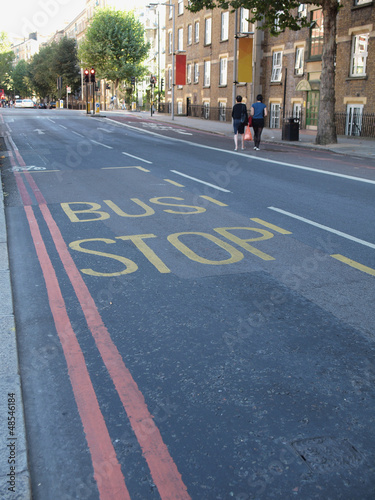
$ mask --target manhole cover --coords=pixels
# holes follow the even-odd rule
[[[318,437],[294,441],[290,444],[312,470],[318,472],[327,472],[342,468],[351,468],[359,466],[363,460],[361,455],[351,443],[345,439],[337,439],[330,437]]]

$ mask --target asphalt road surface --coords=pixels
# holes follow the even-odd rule
[[[375,494],[374,313],[375,239],[375,162],[281,145],[264,145],[262,151],[233,152],[233,139],[127,116],[110,120],[62,110],[5,110],[0,115],[4,139],[3,175],[10,258],[33,496],[34,500],[219,499],[373,499]]]

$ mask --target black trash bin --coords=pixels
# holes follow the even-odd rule
[[[282,140],[291,141],[299,141],[299,119],[297,118],[289,118],[284,120],[283,124],[282,133]]]

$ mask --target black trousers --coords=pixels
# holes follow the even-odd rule
[[[252,121],[252,125],[254,132],[254,145],[259,148],[260,143],[261,139],[261,135],[264,127],[264,119],[253,119]]]

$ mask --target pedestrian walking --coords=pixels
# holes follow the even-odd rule
[[[261,136],[264,126],[264,119],[267,115],[267,108],[263,102],[263,97],[260,93],[257,96],[257,102],[252,104],[250,113],[251,117],[252,125],[254,132],[254,150],[260,150],[259,145],[260,147]]]
[[[233,107],[232,112],[233,124],[235,151],[237,151],[238,147],[238,135],[241,135],[242,145],[241,149],[243,150],[245,149],[244,144],[244,127],[248,120],[248,116],[247,112],[246,105],[242,103],[242,96],[236,96],[236,103]]]

